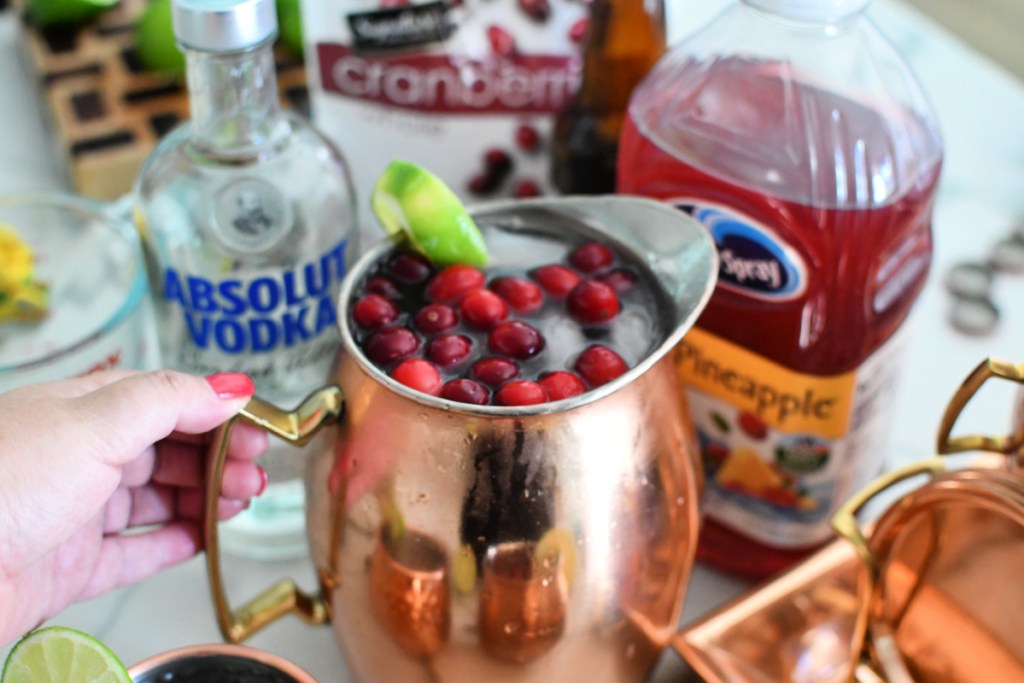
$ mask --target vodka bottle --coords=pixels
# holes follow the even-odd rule
[[[186,56],[191,120],[169,133],[154,150],[139,173],[135,218],[144,239],[165,365],[199,375],[231,370],[250,374],[261,397],[290,408],[326,380],[337,347],[336,300],[341,279],[357,253],[357,233],[352,186],[347,166],[338,151],[304,120],[280,110],[272,47],[277,30],[274,0],[172,0],[175,37]],[[273,440],[261,463],[269,473],[269,487],[244,513],[224,526],[224,549],[266,559],[304,553],[303,477],[306,459],[292,447]]]

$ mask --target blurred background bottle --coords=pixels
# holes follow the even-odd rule
[[[670,51],[634,91],[620,145],[618,190],[663,199],[702,221],[716,242],[721,262],[718,284],[709,304],[683,342],[676,358],[701,443],[708,483],[698,558],[751,579],[773,574],[795,563],[832,536],[828,521],[835,508],[882,468],[883,447],[906,335],[899,333],[925,282],[932,257],[931,219],[943,154],[938,124],[924,93],[899,54],[864,14],[868,0],[741,0]]]
[[[551,180],[559,192],[566,194],[597,194],[614,192],[617,150],[623,119],[632,91],[666,50],[663,0],[593,0],[584,36],[582,81],[578,92],[556,116],[553,132]]]
[[[259,396],[290,409],[327,379],[339,343],[335,308],[340,282],[358,251],[354,202],[348,170],[339,152],[304,120],[280,109],[272,49],[277,30],[274,0],[172,0],[174,34],[185,55],[191,120],[168,134],[152,152],[138,175],[135,217],[146,248],[164,365],[200,375],[235,370],[252,376]],[[307,448],[301,452],[274,439],[260,463],[269,472],[269,487],[244,513],[222,526],[222,545],[227,551],[259,558],[298,556],[305,552],[303,480]]]

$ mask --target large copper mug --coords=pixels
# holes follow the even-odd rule
[[[330,432],[310,462],[307,481],[308,535],[320,591],[308,596],[287,579],[236,611],[227,604],[219,564],[215,514],[205,529],[209,573],[222,633],[237,643],[283,614],[293,612],[312,623],[330,622],[355,678],[360,681],[444,682],[585,680],[589,683],[641,682],[675,632],[694,556],[701,482],[697,446],[670,354],[708,300],[716,278],[717,258],[711,240],[698,224],[667,205],[635,197],[543,199],[481,205],[472,212],[487,237],[487,224],[609,240],[647,266],[659,286],[666,333],[647,356],[621,378],[572,399],[526,407],[470,406],[420,394],[394,381],[362,356],[345,314],[356,283],[392,245],[383,243],[362,257],[342,286],[338,316],[342,342],[331,386],[311,396],[297,411],[286,412],[255,399],[239,416],[293,442],[304,443],[323,427]],[[207,506],[216,505],[229,422],[214,441]]]

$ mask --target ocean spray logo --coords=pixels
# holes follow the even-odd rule
[[[800,296],[806,289],[806,270],[800,256],[787,246],[770,230],[747,218],[721,207],[700,204],[678,199],[672,204],[697,219],[710,233],[717,247],[720,259],[719,284],[758,298],[769,300],[788,300]]]
[[[164,273],[163,298],[180,306],[189,335],[196,347],[203,350],[216,349],[228,354],[265,353],[280,348],[289,348],[311,341],[336,325],[334,287],[345,275],[344,255],[347,241],[343,240],[318,259],[289,270],[247,279],[227,278],[215,282],[198,275],[182,274],[170,267]]]

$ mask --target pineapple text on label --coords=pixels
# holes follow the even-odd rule
[[[286,271],[245,279],[230,278],[214,281],[198,275],[182,274],[172,268],[165,269],[163,299],[180,304],[192,342],[200,349],[216,348],[229,354],[267,352],[280,347],[292,347],[312,340],[336,324],[336,317],[333,285],[344,277],[346,240],[343,240],[317,260]]]

